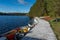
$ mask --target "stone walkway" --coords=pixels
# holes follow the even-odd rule
[[[27,34],[22,40],[57,40],[53,31],[50,26],[49,22],[46,21],[42,19],[36,19],[38,20],[38,24],[30,31],[31,32]]]

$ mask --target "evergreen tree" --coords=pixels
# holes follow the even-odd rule
[[[57,15],[60,15],[60,0],[36,0],[36,2],[31,8],[29,14],[31,16],[41,16],[48,15],[54,17]]]

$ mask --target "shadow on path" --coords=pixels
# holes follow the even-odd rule
[[[22,38],[22,40],[45,40],[47,39],[41,38],[37,38],[29,37],[25,36],[27,37]]]

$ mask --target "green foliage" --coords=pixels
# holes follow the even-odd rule
[[[31,16],[40,16],[45,15],[49,15],[53,17],[56,15],[60,15],[60,0],[36,0],[36,2],[31,8],[29,14]]]
[[[53,22],[53,20],[51,20],[50,23],[52,26],[51,27],[56,35],[57,39],[58,40],[60,40],[60,22]]]
[[[29,14],[30,16],[40,16],[40,13],[41,13],[43,6],[42,4],[43,4],[41,0],[37,0],[36,3],[31,7]],[[41,4],[42,3],[42,4]]]

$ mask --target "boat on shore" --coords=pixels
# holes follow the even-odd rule
[[[34,26],[38,23],[36,22],[38,21],[34,20],[35,21],[32,25],[30,24],[26,25],[28,26],[23,27],[19,27],[8,32],[1,35],[0,39],[4,40],[18,40],[22,38],[27,34],[28,34],[31,29],[35,27]],[[3,39],[2,38],[3,36]]]

